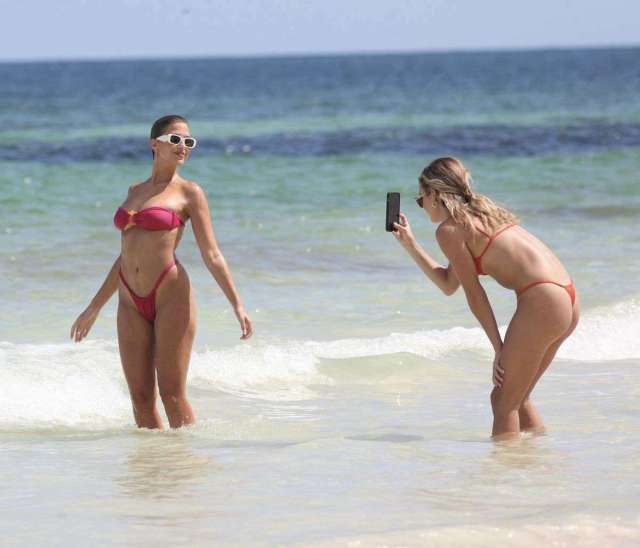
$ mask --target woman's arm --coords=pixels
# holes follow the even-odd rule
[[[446,268],[439,264],[432,258],[425,251],[416,240],[411,230],[407,217],[403,214],[400,215],[400,223],[395,224],[394,235],[420,268],[431,281],[440,288],[445,295],[453,295],[460,285],[460,282],[450,262]]]
[[[189,183],[187,210],[192,222],[192,227],[203,261],[230,303],[234,310],[242,329],[242,339],[248,339],[252,334],[253,330],[251,322],[244,309],[234,284],[230,270],[215,238],[208,203],[203,190],[196,183]]]
[[[473,259],[465,244],[464,238],[457,226],[442,224],[436,232],[436,236],[442,250],[451,262],[465,293],[470,309],[483,328],[497,355],[502,347],[502,341],[493,311],[485,291],[478,279]]]
[[[116,291],[118,287],[118,274],[120,267],[120,256],[118,256],[102,285],[86,309],[78,317],[71,327],[70,336],[75,342],[79,342],[86,337],[95,321],[100,311]]]

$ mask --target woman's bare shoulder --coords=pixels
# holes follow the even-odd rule
[[[468,231],[463,226],[455,222],[451,217],[442,222],[436,229],[436,238],[440,241],[441,239],[448,240],[465,240],[468,235]]]
[[[206,196],[202,188],[196,181],[183,179],[179,183],[179,187],[182,193],[188,200],[201,199]]]
[[[146,181],[139,181],[131,184],[128,188],[128,193],[131,194],[135,193]]]
[[[186,208],[190,216],[197,211],[208,211],[208,203],[206,194],[200,185],[195,181],[183,179],[179,182],[180,188],[180,193],[182,194]]]

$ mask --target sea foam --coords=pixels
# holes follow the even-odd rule
[[[78,344],[16,344],[9,342],[0,342],[0,384],[3,388],[3,398],[0,404],[0,429],[67,426],[95,429],[118,427],[131,422],[131,409],[126,385],[121,370],[116,341],[93,340]],[[383,337],[364,339],[345,339],[330,341],[291,341],[272,344],[262,340],[218,350],[200,350],[193,353],[189,379],[190,386],[222,392],[241,397],[290,401],[310,399],[315,396],[310,386],[335,382],[318,367],[322,359],[348,359],[388,355],[402,352],[415,354],[430,360],[446,361],[448,356],[461,352],[475,353],[479,359],[491,359],[491,348],[481,328],[454,327],[446,330],[433,330],[410,333],[394,333]],[[600,362],[640,358],[640,303],[634,299],[605,308],[595,309],[584,315],[576,331],[559,351],[558,358],[563,360]]]

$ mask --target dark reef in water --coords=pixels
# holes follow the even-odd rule
[[[640,147],[640,124],[608,123],[554,126],[542,125],[531,126],[481,125],[431,129],[407,128],[359,128],[329,132],[313,132],[277,133],[265,136],[222,139],[200,139],[195,155],[253,154],[295,156],[334,156],[382,153],[427,155],[448,154],[469,155],[522,156],[600,152],[627,148]],[[147,160],[150,154],[146,139],[105,137],[93,140],[72,140],[60,143],[49,143],[30,141],[14,144],[6,142],[0,150],[0,160],[8,161],[57,163],[91,161]]]

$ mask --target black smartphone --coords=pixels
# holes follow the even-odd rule
[[[400,193],[394,192],[387,193],[386,212],[386,231],[390,232],[394,231],[394,223],[399,223],[400,219]]]

